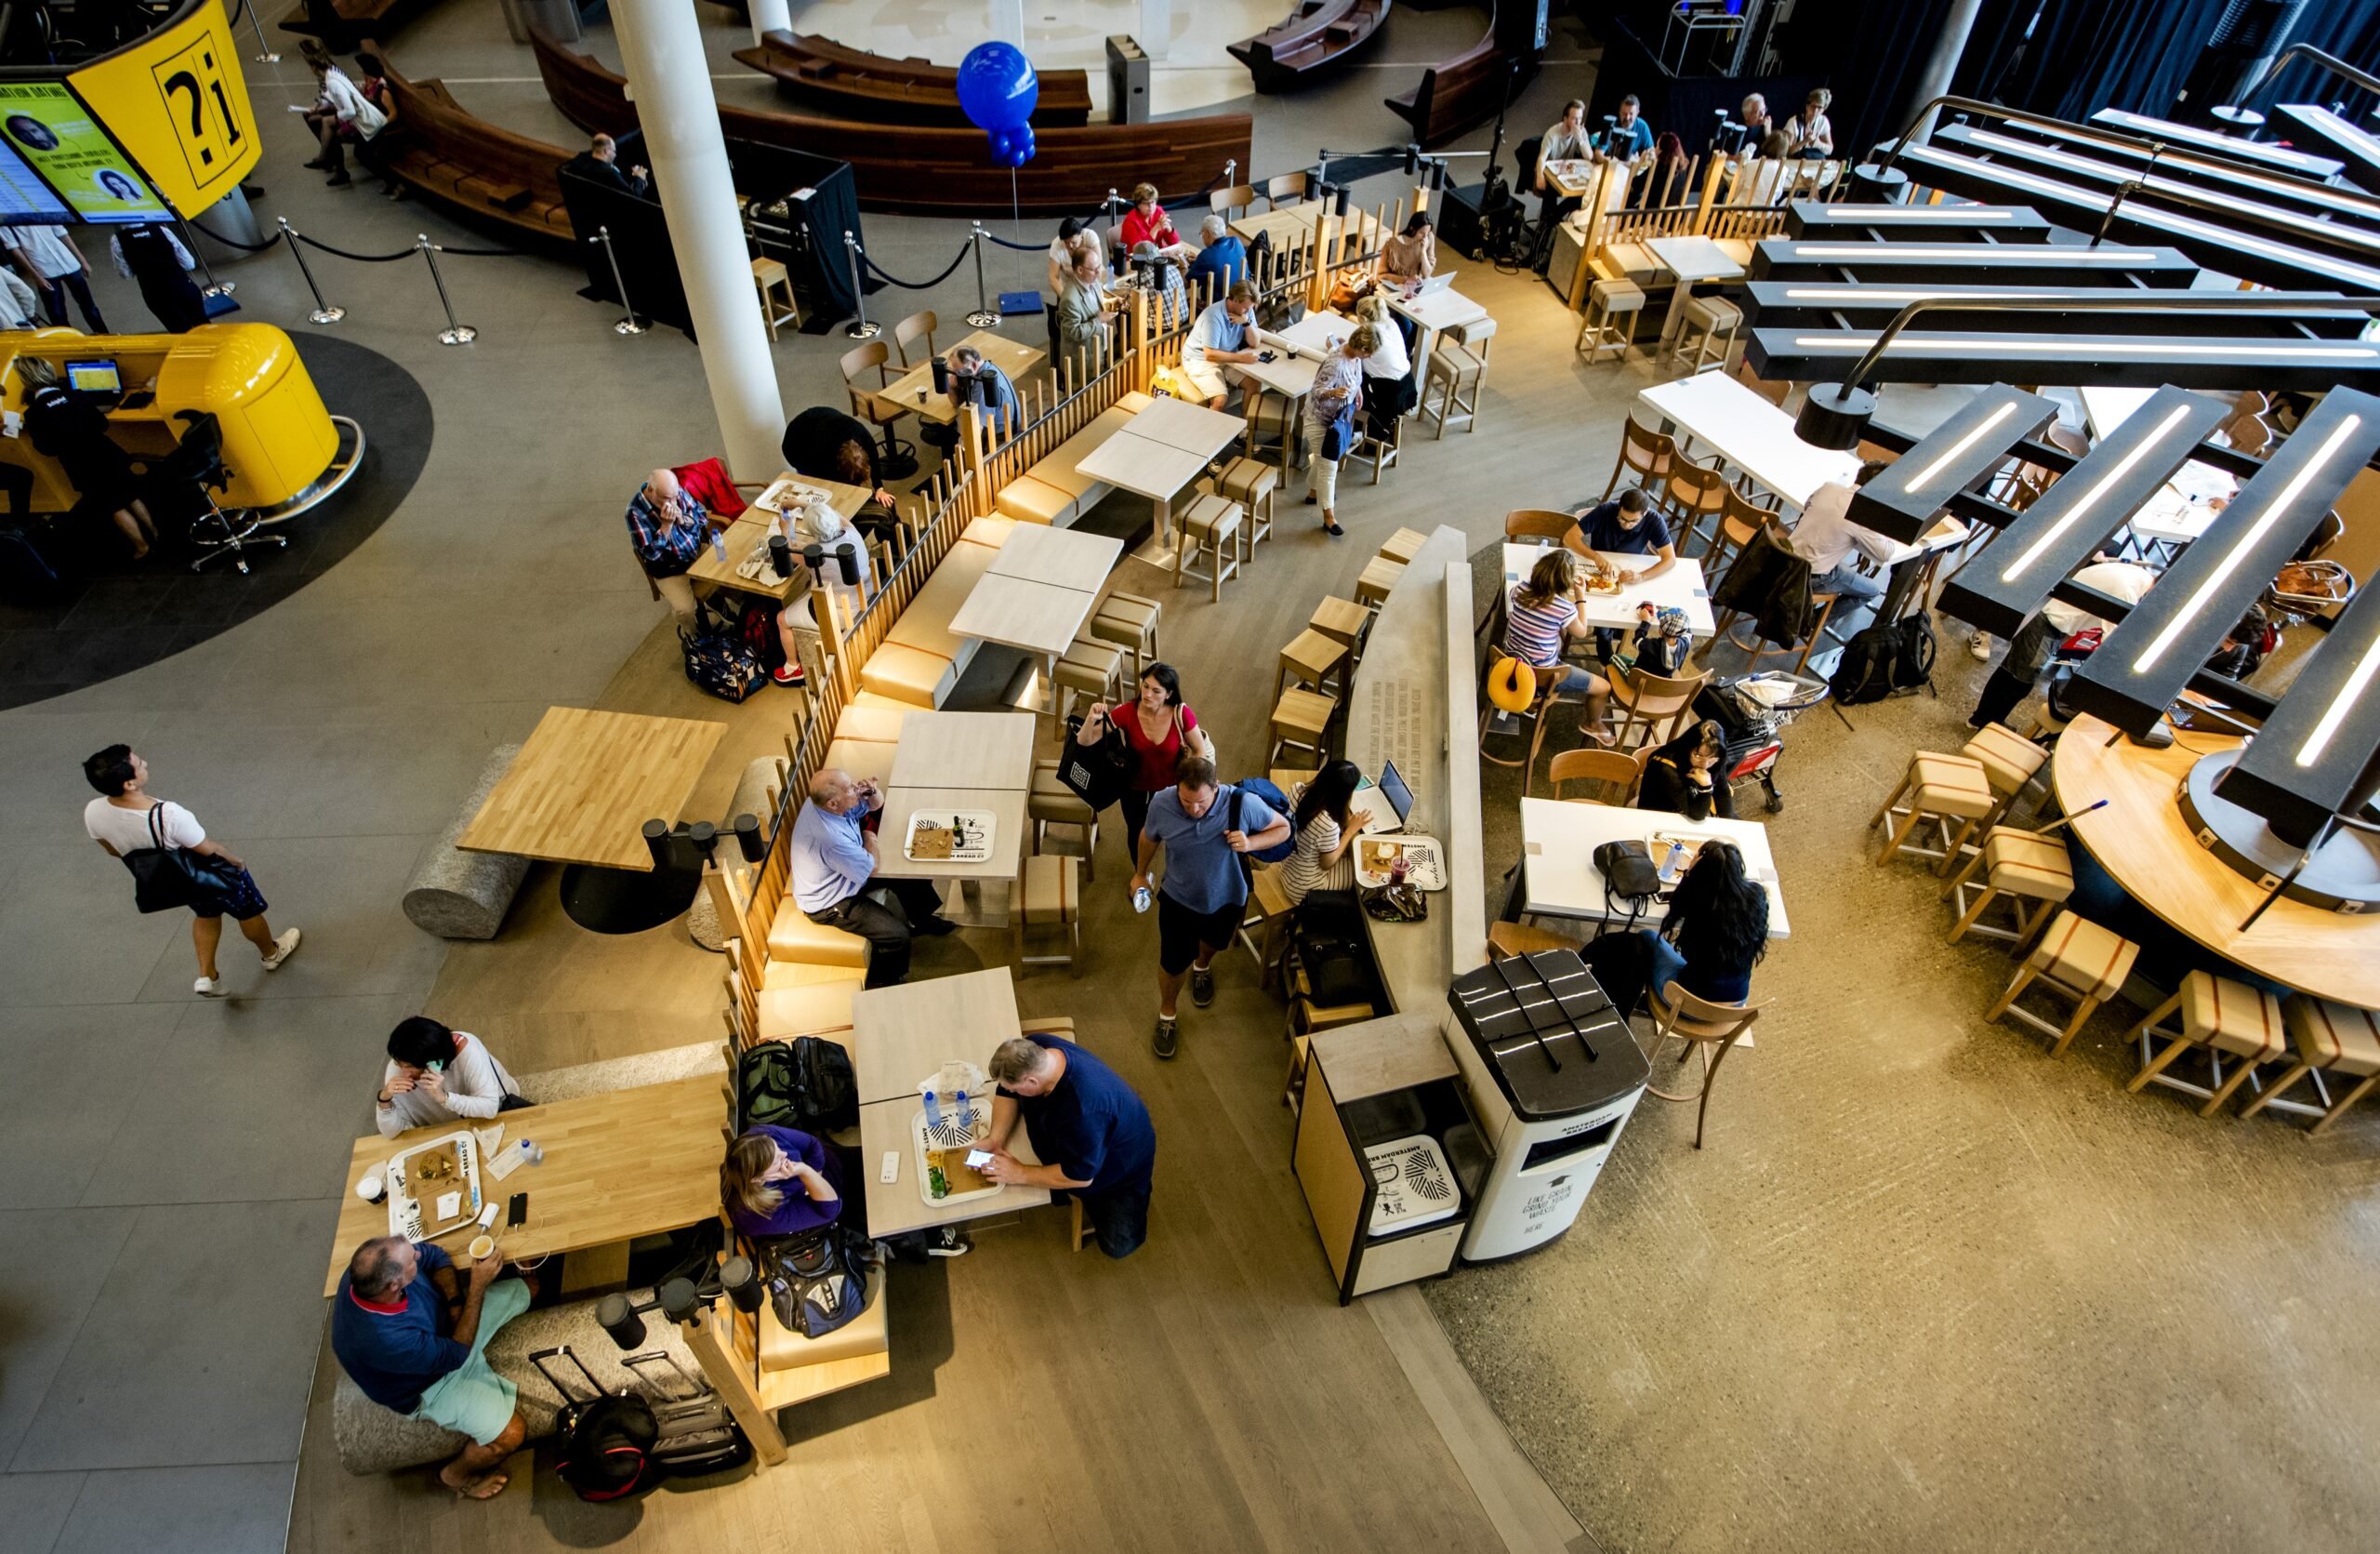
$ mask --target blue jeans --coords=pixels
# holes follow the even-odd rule
[[[1884,583],[1858,572],[1848,564],[1811,578],[1810,589],[1813,595],[1837,594],[1852,604],[1871,603],[1881,598],[1885,591]]]

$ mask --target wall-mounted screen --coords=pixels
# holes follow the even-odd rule
[[[0,143],[0,224],[42,223],[60,224],[74,221],[77,216],[43,183],[25,161],[5,143]]]
[[[124,223],[167,219],[170,211],[101,126],[62,82],[0,84],[0,142],[22,158],[73,214],[67,219],[97,223]]]

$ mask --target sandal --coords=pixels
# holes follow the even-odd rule
[[[456,1498],[484,1501],[499,1495],[509,1484],[509,1475],[503,1472],[492,1472],[465,1486],[446,1485],[456,1494]]]

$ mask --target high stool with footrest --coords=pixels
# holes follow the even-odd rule
[[[2184,976],[2180,990],[2135,1027],[2128,1039],[2138,1043],[2141,1066],[2125,1089],[2135,1094],[2153,1082],[2205,1099],[2199,1115],[2213,1116],[2258,1066],[2281,1057],[2288,1043],[2280,1001],[2274,995],[2245,983],[2194,969]],[[2175,1078],[2166,1070],[2186,1050],[2204,1049],[2210,1063],[2210,1084],[2202,1086]],[[2171,1038],[2164,1049],[2151,1056],[2151,1040],[2156,1037]],[[2222,1074],[2226,1054],[2238,1060],[2228,1079]],[[2179,1029],[2164,1023],[2178,1016]]]
[[[1088,628],[1091,637],[1120,646],[1131,658],[1135,684],[1149,664],[1159,660],[1158,630],[1162,613],[1159,601],[1120,591],[1112,591],[1099,602]]]
[[[1025,966],[1064,964],[1071,976],[1079,976],[1080,936],[1080,893],[1077,874],[1078,859],[1056,855],[1038,854],[1024,858],[1023,902],[1016,923],[1016,952],[1018,963]],[[1054,928],[1065,942],[1064,953],[1029,954],[1032,933]]]
[[[1237,575],[1241,566],[1237,537],[1243,520],[1241,505],[1225,497],[1210,494],[1197,497],[1181,519],[1176,555],[1175,588],[1193,576],[1210,581],[1210,601],[1219,602],[1223,582]],[[1202,574],[1194,568],[1193,560],[1204,554],[1208,567]]]
[[[2380,1082],[2380,1014],[2300,994],[2283,1001],[2282,1018],[2297,1050],[2294,1064],[2242,1109],[2241,1116],[2250,1116],[2267,1107],[2317,1117],[2310,1135],[2320,1135]],[[2322,1103],[2317,1106],[2281,1097],[2309,1073]],[[2342,1096],[2332,1099],[2324,1076],[2356,1079],[2358,1082]]]
[[[2095,923],[2062,909],[2056,913],[2005,990],[1985,1016],[1990,1022],[2007,1015],[2055,1039],[2049,1056],[2059,1058],[2101,1004],[2120,992],[2139,953],[2139,947]],[[2073,1016],[2062,1029],[2016,1005],[2018,994],[2036,983],[2075,1002]]]
[[[1918,750],[1903,778],[1871,819],[1870,830],[1896,819],[1875,861],[1881,865],[1901,852],[1938,861],[1936,872],[1947,874],[1978,824],[1999,806],[1981,761],[1966,755],[1950,755]],[[1938,828],[1942,845],[1939,851],[1912,843],[1911,837],[1928,820]],[[1950,826],[1953,818],[1963,822],[1954,836]]]
[[[2070,855],[2063,840],[2005,826],[1994,826],[1986,833],[1983,844],[1943,893],[1942,899],[1954,900],[1960,914],[1946,941],[1953,944],[1968,933],[2008,940],[2019,946],[2030,942],[2052,911],[2070,896],[2075,885]],[[2007,897],[2016,911],[2011,927],[1986,925],[1981,920],[1994,900]],[[1985,874],[1980,884],[1974,880],[1979,870]],[[1970,904],[1970,890],[1978,893]],[[2029,910],[2027,900],[2040,903]]]

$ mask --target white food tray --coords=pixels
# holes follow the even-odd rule
[[[1402,855],[1408,866],[1408,883],[1428,893],[1447,888],[1443,846],[1435,838],[1406,833],[1375,834],[1357,838],[1355,847],[1356,883],[1368,889],[1387,886],[1391,882],[1387,869],[1371,867],[1371,861],[1382,850],[1393,847]]]
[[[1458,1186],[1437,1140],[1427,1135],[1418,1135],[1367,1147],[1366,1157],[1378,1190],[1368,1230],[1376,1237],[1448,1218],[1459,1210],[1461,1199]]]
[[[385,1168],[390,1232],[416,1242],[456,1229],[477,1215],[483,1204],[481,1179],[481,1152],[473,1133],[464,1130],[426,1141],[394,1156]],[[459,1179],[433,1184],[437,1193],[466,1190],[469,1198],[465,1217],[434,1232],[427,1231],[424,1221],[428,1216],[411,1189],[407,1166],[415,1155],[449,1144],[456,1148]]]
[[[989,1197],[1002,1190],[998,1184],[933,1196],[929,1152],[939,1149],[946,1154],[973,1146],[987,1134],[990,1121],[989,1096],[978,1097],[972,1109],[972,1127],[963,1127],[959,1114],[945,1107],[939,1125],[931,1123],[922,1106],[913,1114],[910,1126],[917,1171],[916,1176],[920,1198],[931,1208],[944,1208]]]
[[[969,864],[986,862],[992,856],[997,816],[993,811],[959,810],[955,811],[919,811],[911,816],[904,843],[904,856],[911,862],[945,862]],[[948,857],[920,858],[915,847],[920,830],[931,829],[946,830],[955,828],[958,833]]]

